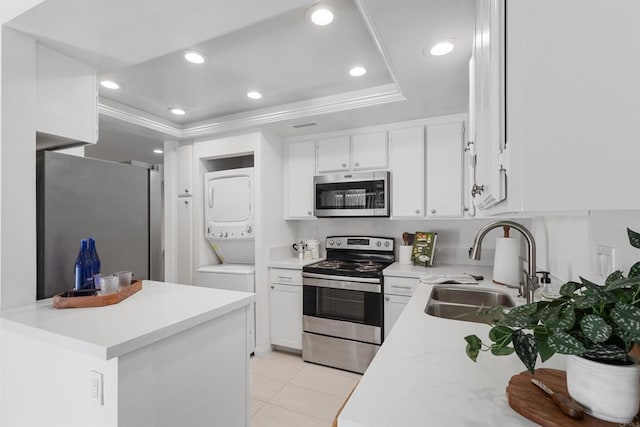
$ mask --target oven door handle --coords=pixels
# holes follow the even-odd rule
[[[357,291],[373,293],[381,293],[381,284],[371,283],[355,282],[309,277],[310,275],[303,276],[303,287],[309,286],[318,287],[338,289]]]

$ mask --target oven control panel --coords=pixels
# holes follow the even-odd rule
[[[328,249],[350,249],[369,250],[392,251],[394,250],[394,241],[392,238],[378,237],[352,236],[331,236],[326,238],[325,247]]]

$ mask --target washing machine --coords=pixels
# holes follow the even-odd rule
[[[208,266],[197,269],[194,282],[194,286],[199,286],[217,289],[251,292],[255,292],[255,266],[246,264],[229,264],[226,263]],[[250,354],[254,352],[255,346],[255,302],[251,304],[248,312],[249,316],[248,322],[249,324],[247,342]]]

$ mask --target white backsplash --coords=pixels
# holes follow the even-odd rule
[[[585,215],[565,216],[554,216],[550,215],[535,218],[533,222],[533,230],[538,246],[538,267],[551,271],[553,275],[562,281],[577,280],[582,276],[599,283],[603,283],[605,278],[598,275],[597,267],[596,245],[603,245],[615,248],[614,269],[622,270],[626,276],[630,267],[636,262],[640,260],[640,250],[630,246],[627,235],[626,227],[640,232],[640,211],[595,211]]]
[[[483,256],[480,261],[469,260],[468,252],[476,233],[483,225],[495,221],[494,219],[452,220],[393,220],[382,218],[331,218],[312,221],[298,221],[298,234],[299,240],[315,238],[321,241],[321,252],[324,252],[324,240],[327,236],[336,235],[366,235],[388,237],[393,238],[396,246],[402,245],[402,232],[430,231],[438,233],[435,261],[436,264],[453,264],[492,265],[493,263],[496,237],[501,237],[502,229],[492,231],[484,241],[482,251]],[[531,220],[517,220],[529,228]]]

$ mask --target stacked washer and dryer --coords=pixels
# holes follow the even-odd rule
[[[205,236],[221,263],[197,268],[193,285],[219,289],[255,292],[255,287],[254,206],[254,168],[241,168],[207,173],[204,178]],[[255,348],[255,302],[249,310],[249,324],[248,347],[251,354]]]

